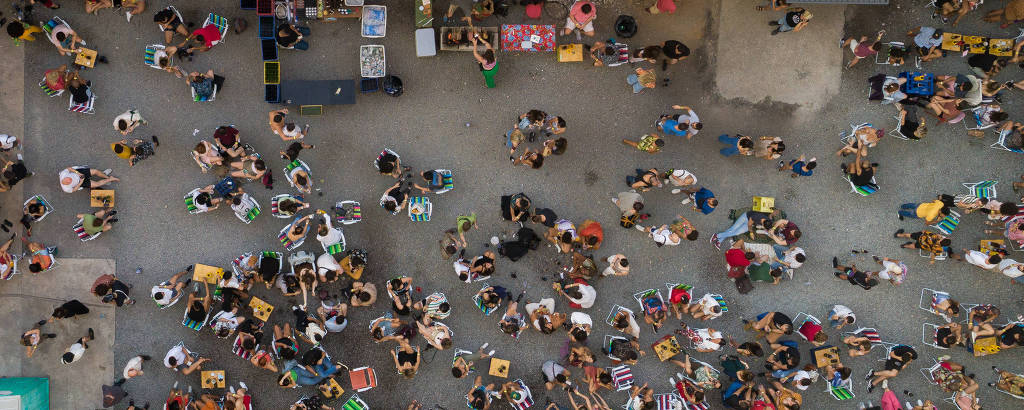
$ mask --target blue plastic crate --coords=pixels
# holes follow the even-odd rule
[[[274,39],[275,37],[276,24],[275,17],[271,16],[259,16],[258,27],[258,34],[259,38],[264,39]]]
[[[266,84],[265,87],[265,102],[272,103],[280,103],[280,86],[276,84]]]

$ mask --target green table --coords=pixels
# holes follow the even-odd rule
[[[427,28],[431,27],[433,22],[432,5],[432,0],[414,0],[415,23],[417,28]]]

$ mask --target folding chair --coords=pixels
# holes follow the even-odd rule
[[[360,202],[347,200],[345,201],[337,202],[334,208],[335,218],[335,222],[346,225],[357,223],[362,219]]]
[[[665,393],[663,394],[659,394],[654,396],[657,410],[671,410],[682,409],[684,405],[682,397],[676,393]]]
[[[938,261],[943,261],[947,259],[948,257],[948,251],[947,253],[944,249],[940,254],[935,255],[935,260]],[[919,256],[920,256],[924,258],[930,258],[931,254],[919,249]]]
[[[196,188],[191,191],[185,194],[183,199],[186,209],[188,213],[193,215],[201,213],[209,212],[209,209],[200,209],[195,203],[195,199],[200,193],[201,188]]]
[[[939,291],[927,288],[923,288],[921,292],[919,303],[919,308],[921,309],[943,317],[947,323],[952,322],[953,319],[943,313],[940,313],[933,308],[933,304],[937,302],[941,299],[944,300],[950,298],[950,293]]]
[[[950,235],[958,226],[960,222],[960,214],[953,210],[950,210],[948,215],[945,216],[942,220],[935,224],[929,226],[946,235]]]
[[[840,140],[845,144],[849,143],[851,139],[856,138],[856,132],[860,129],[866,127],[873,127],[872,123],[862,123],[858,125],[851,123],[850,124],[851,131],[841,131],[839,134]]]
[[[963,183],[962,185],[967,188],[970,194],[978,198],[995,198],[997,195],[995,185],[999,182],[992,180],[983,181],[972,183]]]
[[[888,60],[892,57],[894,50],[899,50],[902,54],[904,58],[908,57],[906,45],[902,42],[893,41],[895,42],[882,43],[883,49],[875,55],[875,63],[879,65],[891,65],[898,66],[901,64],[891,64]]]
[[[41,90],[49,97],[55,97],[63,94],[64,89],[58,90],[54,90],[49,87],[46,83],[45,76],[44,79],[38,83]]]
[[[385,155],[390,154],[396,157],[400,162],[400,157],[397,153],[392,150],[388,148],[384,148],[382,151],[374,161],[373,166],[379,171],[381,170],[380,165],[381,161]]]
[[[164,54],[168,60],[168,64],[169,66],[173,65],[173,55],[167,54],[165,50],[166,46],[159,44],[155,44],[149,45],[144,49],[144,62],[146,66],[163,71],[163,67],[160,67],[157,55],[160,51]]]
[[[443,169],[434,170],[434,178],[431,184],[437,186],[442,186],[442,189],[432,192],[435,194],[441,194],[449,191],[454,188],[453,172],[451,170]]]
[[[174,6],[170,5],[164,9],[171,10],[178,19],[182,24],[185,24],[185,20],[183,18],[181,14]],[[164,30],[158,26],[157,25],[158,32],[159,30],[162,34]]]
[[[257,201],[246,193],[241,195],[241,202],[238,206],[232,205],[232,208],[237,218],[247,224],[251,223],[261,212],[261,209]]]
[[[888,134],[888,135],[898,139],[909,141],[912,140],[903,134],[901,129],[905,122],[905,118],[901,119],[902,118],[898,115],[893,117],[896,121],[896,125],[893,128]]]
[[[472,299],[473,299],[475,305],[487,316],[488,316],[500,307],[501,303],[499,298],[499,303],[493,307],[487,307],[484,302],[479,292],[491,286],[485,283],[477,294],[474,295]]]
[[[92,240],[100,236],[103,232],[102,230],[94,234],[90,235],[85,231],[83,224],[83,220],[79,219],[73,227],[73,230],[79,239],[84,242]]]
[[[939,345],[936,338],[938,329],[942,326],[928,323],[923,323],[922,328],[922,343],[937,349],[947,350],[949,347],[944,347]]]
[[[997,385],[999,378],[997,380],[989,384],[993,389],[997,391],[1008,395],[1018,399],[1024,400],[1024,395],[1015,394],[1005,390],[999,388]],[[1024,377],[1024,374],[1009,372],[1013,374],[1018,377]]]
[[[507,398],[514,409],[519,410],[524,410],[530,408],[534,403],[531,392],[529,388],[521,378],[515,381],[522,391],[522,393],[516,392],[512,392]]]
[[[187,306],[183,315],[182,325],[197,332],[199,332],[203,327],[209,320],[210,316],[210,311],[214,308],[211,305],[211,308],[207,310],[206,316],[202,322],[198,322],[193,320],[188,317],[188,309]]]
[[[90,90],[89,102],[88,100],[86,103],[74,103],[74,96],[69,96],[69,105],[68,110],[72,112],[80,113],[85,114],[95,114],[95,110],[94,105],[96,98],[95,94],[92,94]]]
[[[812,315],[802,312],[798,312],[798,314],[794,317],[793,322],[795,324],[799,323],[799,326],[796,326],[796,333],[802,338],[807,341],[812,341],[815,334],[824,330],[823,329],[821,321]]]
[[[718,294],[710,294],[715,300],[720,308],[722,313],[728,312],[728,307],[726,301],[725,301],[723,296]]]
[[[371,389],[377,386],[377,379],[374,370],[369,367],[365,366],[350,370],[349,374],[352,387],[352,389],[358,392],[363,392]]]
[[[312,183],[312,174],[307,164],[303,160],[295,159],[285,167],[283,171],[291,187],[299,189],[295,184],[292,178],[293,174],[300,170],[305,171],[309,178]]]
[[[278,235],[278,239],[287,250],[291,251],[297,248],[303,244],[306,236],[308,233],[308,229],[302,237],[297,240],[293,242],[288,238],[288,234],[294,226],[301,218],[301,216],[297,216],[294,220],[283,228]]]
[[[278,264],[277,272],[274,279],[283,271],[283,267],[284,257],[283,253],[274,251],[261,251],[259,258],[259,265],[262,266],[265,260],[271,258],[276,260]],[[271,285],[269,282],[267,286]]]
[[[356,394],[354,394],[342,405],[341,410],[368,410],[371,408]]]
[[[71,29],[70,25],[58,16],[55,16],[45,23],[40,22],[40,26],[46,34],[49,39],[53,34],[53,29],[60,25],[63,25]]]
[[[612,384],[616,387],[617,391],[629,390],[633,385],[634,381],[634,377],[629,367],[625,365],[621,365],[616,367],[610,367],[606,368],[612,377]]]
[[[302,201],[303,197],[300,195],[282,194],[274,196],[271,200],[271,213],[274,217],[281,218],[290,218],[296,214],[289,214],[283,213],[280,209],[278,205],[286,199],[291,200]]]
[[[201,27],[204,27],[211,24],[217,26],[219,32],[221,36],[221,39],[217,41],[213,41],[211,45],[216,45],[225,41],[226,36],[228,33],[229,26],[229,22],[226,18],[210,13],[209,15]]]
[[[44,207],[44,213],[40,216],[32,218],[34,222],[38,222],[42,221],[45,217],[54,211],[54,207],[50,203],[43,195],[34,195],[25,201],[23,205],[23,211],[27,211],[28,207],[33,201],[37,201],[41,205]]]
[[[699,403],[695,403],[688,400],[685,395],[687,387],[693,390],[701,389],[699,385],[692,379],[687,376],[677,372],[676,376],[681,378],[677,382],[676,380],[674,386],[677,390],[683,403],[684,408],[694,410],[706,410],[710,408],[710,406],[706,399],[707,393],[705,396],[705,400]]]
[[[611,308],[611,311],[607,317],[605,322],[609,325],[614,327],[614,321],[616,316],[621,312],[626,312],[635,318],[635,315],[633,311],[620,305],[616,304]]]
[[[874,328],[869,328],[863,327],[851,332],[843,332],[844,335],[849,335],[867,338],[871,344],[871,350],[876,346],[881,346],[886,347],[892,343],[887,343],[882,340],[878,331]]]
[[[343,232],[340,240],[334,244],[328,245],[322,242],[321,243],[322,248],[326,254],[334,255],[343,254],[346,249],[346,241]]]
[[[845,380],[841,380],[839,386],[834,386],[830,383],[826,382],[827,387],[826,392],[835,399],[839,401],[843,401],[853,399],[855,396],[853,392],[853,382],[851,377]]]
[[[694,287],[690,285],[681,283],[665,283],[666,288],[669,294],[670,301],[673,300],[674,295],[678,292],[682,292],[686,294],[686,300],[692,301],[692,297],[694,293]]]
[[[429,222],[432,212],[432,204],[428,197],[422,196],[420,197],[415,197],[411,198],[407,207],[410,220],[414,222],[420,221]]]
[[[2,273],[2,277],[0,279],[7,280],[13,279],[14,275],[18,274],[18,263],[22,255],[10,254],[10,270]]]
[[[970,131],[973,130],[984,130],[992,128],[998,125],[998,123],[985,120],[984,118],[986,114],[993,111],[998,112],[997,110],[991,110],[989,104],[983,104],[971,110],[969,114],[970,116],[962,122],[966,130]]]
[[[625,337],[608,334],[606,334],[604,338],[603,343],[601,347],[601,351],[607,355],[611,360],[616,361],[620,361],[623,360],[617,357],[612,354],[612,345],[616,342],[629,342],[629,339]]]
[[[1005,141],[1008,136],[1012,133],[1012,130],[999,130],[998,133],[998,140],[990,146],[990,148],[999,149],[1017,153],[1024,153],[1024,149],[1009,148],[1005,145]]]
[[[288,260],[291,269],[291,273],[297,276],[296,266],[305,263],[309,263],[315,265],[315,256],[308,252],[304,251],[300,251],[289,255]]]
[[[874,177],[873,176],[869,185],[858,186],[853,183],[849,175],[845,175],[844,178],[849,184],[851,188],[850,193],[856,193],[862,196],[868,196],[876,192],[880,189]]]
[[[657,298],[661,303],[664,308],[664,300],[659,289],[650,289],[635,293],[633,297],[640,305],[642,310],[646,310],[646,307],[644,303],[644,298]]]
[[[191,92],[193,102],[210,102],[215,101],[216,95],[219,87],[215,83],[212,92],[210,96],[201,96],[196,93],[195,88],[190,85],[189,88]]]
[[[242,337],[240,333],[234,341],[232,345],[232,351],[236,356],[240,357],[245,360],[249,360],[252,356],[252,354],[242,347]],[[259,345],[257,344],[253,351],[259,351]]]

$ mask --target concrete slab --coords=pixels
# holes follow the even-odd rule
[[[89,307],[90,312],[79,319],[67,319],[44,325],[41,330],[45,333],[56,333],[58,338],[45,340],[31,358],[26,358],[24,348],[18,343],[4,343],[0,347],[0,375],[20,377],[48,377],[50,381],[50,396],[51,408],[81,410],[101,408],[101,385],[114,382],[110,376],[118,373],[113,367],[113,345],[115,338],[115,314],[113,306],[100,303],[88,290],[97,276],[114,271],[114,261],[109,259],[79,259],[63,258],[54,270],[38,276],[23,275],[4,283],[0,293],[0,311],[5,312],[7,323],[0,332],[0,339],[17,340],[23,332],[33,327],[36,322],[49,317],[53,309],[68,300],[78,299]],[[70,365],[61,363],[59,358],[66,348],[87,334],[87,328],[94,328],[96,339],[88,344],[88,351],[82,359]]]
[[[783,16],[783,12],[756,12],[749,2],[728,1],[721,3],[719,28],[747,27],[747,30],[725,29],[719,31],[715,57],[715,80],[718,93],[726,99],[739,99],[755,103],[774,102],[797,105],[805,111],[821,110],[830,98],[838,93],[842,68],[842,50],[838,48],[837,41],[842,35],[845,6],[828,6],[806,7],[814,16],[804,30],[770,35],[772,28],[767,23]]]

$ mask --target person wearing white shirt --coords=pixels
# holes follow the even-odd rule
[[[723,312],[719,303],[712,294],[706,294],[699,300],[689,308],[689,311],[694,318],[706,321],[722,316]]]
[[[855,323],[856,317],[850,308],[843,305],[837,305],[839,304],[833,306],[833,307],[829,313],[829,317],[830,327],[837,329],[840,329],[846,325]]]
[[[667,225],[663,225],[660,227],[650,227],[648,231],[650,237],[654,240],[656,245],[659,247],[666,245],[673,246],[678,246],[681,242],[681,238],[675,233],[670,230]],[[637,228],[644,230],[638,224]]]
[[[995,270],[1002,259],[998,254],[992,255],[991,256],[986,253],[980,251],[963,249],[964,254],[963,261],[979,267],[986,270]]]
[[[146,355],[139,355],[130,359],[123,370],[123,378],[128,379],[143,375],[144,373],[142,369],[143,362],[151,359],[151,357]]]
[[[568,299],[574,308],[579,308],[588,309],[592,307],[596,299],[597,293],[595,288],[581,279],[576,279],[575,283],[564,285],[557,283],[553,284],[553,288]]]

